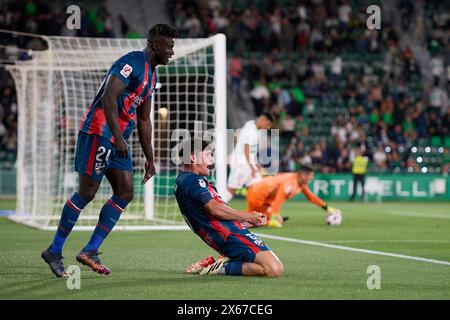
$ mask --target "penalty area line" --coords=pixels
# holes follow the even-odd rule
[[[254,233],[258,236],[261,236],[262,238],[266,238],[283,241],[302,244],[322,247],[353,252],[365,253],[367,254],[385,256],[415,261],[424,262],[443,265],[450,266],[450,261],[446,261],[426,258],[406,255],[380,251],[357,248],[344,246],[325,243],[315,241],[303,240],[294,238],[284,237],[279,236],[260,233]]]

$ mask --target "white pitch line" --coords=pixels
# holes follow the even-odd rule
[[[432,214],[417,212],[396,211],[395,211],[391,211],[391,214],[399,216],[407,216],[412,217],[427,218],[446,219],[450,219],[450,215],[440,214]]]
[[[425,258],[421,257],[411,256],[399,254],[380,251],[370,250],[336,245],[314,241],[304,240],[293,238],[284,237],[259,233],[255,233],[256,235],[267,238],[272,239],[290,242],[303,244],[335,249],[340,250],[370,254],[375,255],[385,256],[398,258],[416,261],[432,263],[437,264],[450,266],[450,261],[445,261]]]
[[[320,240],[317,242],[328,243],[378,243],[450,243],[450,240]]]

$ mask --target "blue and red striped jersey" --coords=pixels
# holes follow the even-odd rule
[[[243,221],[237,220],[220,220],[214,217],[204,209],[204,205],[213,199],[218,202],[225,203],[218,194],[214,185],[210,183],[207,179],[192,172],[181,172],[176,180],[174,191],[179,208],[185,220],[191,229],[210,246],[218,251],[231,233],[236,233],[245,229]]]
[[[118,114],[118,122],[124,139],[128,140],[137,122],[136,115],[136,110],[146,99],[150,98],[154,90],[156,83],[156,72],[152,73],[147,49],[140,51],[132,51],[116,60],[112,65],[105,77],[91,105],[88,109],[83,118],[80,127],[80,131],[90,134],[95,134],[106,138],[114,143],[114,138],[110,130],[105,118],[102,102],[102,98],[105,88],[107,79],[110,75],[114,75],[123,81],[126,86],[125,92],[117,98]]]

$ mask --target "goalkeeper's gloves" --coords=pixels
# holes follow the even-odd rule
[[[339,214],[339,215],[341,214],[341,210],[338,209],[328,205],[329,204],[325,204],[322,208],[325,210],[326,210],[327,213],[332,214]]]

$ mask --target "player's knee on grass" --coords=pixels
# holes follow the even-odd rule
[[[284,270],[284,267],[282,263],[276,256],[273,252],[269,251],[264,251],[258,253],[255,260],[255,263],[259,264],[264,270],[265,276],[272,277],[277,277],[281,276]]]
[[[267,264],[264,266],[263,267],[266,273],[266,276],[271,277],[277,277],[281,276],[284,270],[283,264],[279,261],[275,260],[268,264]]]

